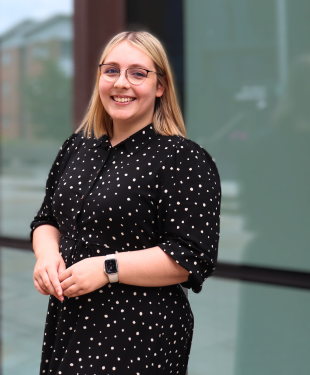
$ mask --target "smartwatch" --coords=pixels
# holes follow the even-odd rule
[[[115,256],[115,254],[107,254],[104,263],[105,266],[104,271],[107,275],[109,279],[109,282],[112,283],[118,282],[118,265],[117,260]]]

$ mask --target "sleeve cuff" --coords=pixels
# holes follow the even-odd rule
[[[189,272],[189,277],[187,281],[181,284],[184,288],[192,289],[194,293],[198,293],[202,290],[203,278],[203,272],[202,268],[207,268],[199,266],[203,263],[205,265],[207,263],[205,259],[200,259],[196,256],[195,256],[193,251],[182,245],[182,239],[180,238],[173,241],[169,240],[165,242],[157,244],[157,245],[180,265]],[[208,277],[212,272],[208,268]],[[213,270],[213,264],[212,267]]]

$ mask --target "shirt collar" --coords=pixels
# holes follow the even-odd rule
[[[126,139],[115,146],[114,148],[117,149],[124,146],[128,154],[132,155],[136,153],[141,149],[147,145],[157,134],[152,123],[151,123],[130,136]],[[108,135],[104,135],[98,139],[93,138],[89,140],[89,148],[95,148],[101,146],[106,149],[112,148]]]
[[[153,124],[151,123],[138,131],[129,137],[118,145],[114,146],[117,147],[120,145],[124,142],[126,150],[127,150],[128,154],[132,155],[136,153],[141,149],[147,145],[157,134],[155,131]]]

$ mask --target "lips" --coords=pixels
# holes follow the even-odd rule
[[[137,98],[130,97],[126,97],[112,96],[112,98],[115,102],[122,103],[126,103],[134,101]]]

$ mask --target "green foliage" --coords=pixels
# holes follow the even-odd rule
[[[73,128],[72,123],[72,78],[67,76],[61,69],[55,60],[49,59],[40,61],[41,68],[39,74],[33,78],[26,78],[22,86],[22,98],[25,117],[34,137],[41,139],[49,139],[62,140],[71,133]]]

